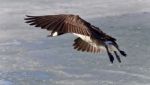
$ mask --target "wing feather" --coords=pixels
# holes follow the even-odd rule
[[[27,24],[28,22],[30,25],[34,25],[36,27],[41,27],[43,29],[47,29],[49,31],[55,31],[65,33],[76,33],[84,35],[88,35],[88,36],[92,35],[90,33],[89,27],[90,29],[90,23],[89,23],[81,18],[77,15],[67,15],[62,14],[58,15],[53,15],[37,16],[27,16],[25,19]]]
[[[95,53],[101,52],[101,48],[94,46],[91,44],[85,41],[78,37],[78,38],[74,40],[74,45],[73,43],[74,49],[75,49],[79,51],[82,51],[85,52],[83,51]]]

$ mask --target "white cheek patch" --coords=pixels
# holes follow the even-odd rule
[[[57,36],[58,34],[58,32],[55,32],[51,35],[53,36]]]

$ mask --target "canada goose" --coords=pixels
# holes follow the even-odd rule
[[[77,37],[74,41],[74,45],[73,43],[74,49],[77,49],[79,51],[84,51],[96,53],[100,52],[104,50],[106,51],[109,57],[111,63],[113,63],[114,59],[113,54],[115,55],[118,62],[121,62],[121,60],[118,54],[118,51],[122,56],[126,56],[126,53],[120,49],[117,43],[116,44],[116,39],[105,33],[97,27],[96,27],[92,25],[88,22],[84,20],[77,15],[67,14],[61,14],[57,15],[53,15],[35,16],[29,16],[27,15],[26,19],[25,17],[26,23],[30,23],[28,24],[33,25],[36,27],[41,27],[42,29],[46,29],[51,33],[48,36],[54,37],[52,36],[58,36],[67,33],[71,33],[77,36]]]

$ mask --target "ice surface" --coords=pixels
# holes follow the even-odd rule
[[[150,38],[149,34],[150,30],[150,0],[81,0],[19,0],[0,0],[0,64],[0,85],[149,85],[150,83]],[[106,53],[102,54],[94,54],[78,52],[73,49],[72,45],[75,37],[69,34],[65,35],[59,37],[47,38],[48,33],[47,31],[32,27],[24,23],[24,19],[25,15],[61,14],[59,13],[69,13],[78,14],[85,19],[95,25],[100,27],[103,31],[117,38],[119,44],[121,48],[127,52],[128,56],[127,58],[122,57],[122,62],[121,64],[116,61],[112,64],[110,64],[108,57]]]
[[[13,85],[12,82],[4,80],[0,80],[0,85]]]

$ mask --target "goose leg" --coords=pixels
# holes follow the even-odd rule
[[[109,57],[111,63],[113,63],[114,59],[113,55],[109,52],[108,46],[105,46]]]
[[[127,55],[124,51],[120,50],[120,49],[117,43],[115,42],[114,41],[114,46],[115,46],[122,56],[126,57]]]
[[[121,63],[121,61],[120,57],[115,50],[114,53],[119,63]]]

